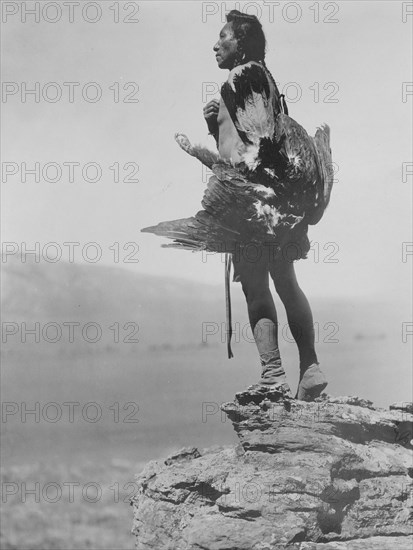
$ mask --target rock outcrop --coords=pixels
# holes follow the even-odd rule
[[[263,391],[254,386],[237,394],[235,401],[221,406],[232,422],[240,441],[239,446],[202,450],[192,448],[184,449],[162,462],[151,462],[138,477],[140,489],[132,502],[134,509],[134,531],[137,550],[278,550],[285,549],[308,550],[390,550],[413,549],[412,516],[412,438],[413,412],[411,403],[396,403],[387,410],[374,408],[371,402],[354,397],[331,398],[325,395],[312,403],[283,399],[277,392]]]

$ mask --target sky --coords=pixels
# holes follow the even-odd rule
[[[20,2],[3,2],[2,65],[2,235],[3,251],[20,252],[40,246],[40,261],[48,261],[58,250],[62,261],[71,259],[67,242],[80,243],[72,248],[74,262],[89,263],[99,254],[98,262],[140,272],[221,285],[224,274],[223,257],[160,248],[168,240],[140,232],[141,228],[166,220],[192,216],[199,210],[208,175],[199,162],[180,150],[174,140],[174,132],[183,132],[193,141],[216,147],[203,118],[202,107],[215,96],[229,73],[217,67],[212,48],[225,21],[225,12],[236,8],[259,16],[268,42],[266,62],[287,101],[290,113],[312,136],[323,121],[331,127],[331,145],[337,174],[329,206],[322,220],[308,231],[313,246],[308,259],[297,263],[298,278],[304,289],[313,296],[370,297],[408,303],[412,262],[411,209],[412,175],[403,174],[403,165],[411,174],[411,121],[413,97],[411,63],[412,19],[405,2],[392,1],[286,2],[241,2],[161,1],[117,2],[105,1],[74,4],[72,14],[63,2],[39,2],[38,17],[24,13]],[[31,169],[39,162],[40,182],[30,172],[23,178],[24,167]],[[24,92],[38,85],[39,97]],[[73,181],[69,181],[69,165],[74,169]]]

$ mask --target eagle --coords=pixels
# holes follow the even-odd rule
[[[276,116],[270,131],[262,135],[262,120],[252,116],[247,107],[242,116],[238,115],[239,126],[252,140],[244,155],[243,162],[235,164],[221,159],[219,155],[200,145],[193,145],[184,133],[175,133],[175,139],[182,149],[200,161],[212,171],[201,203],[203,208],[191,217],[161,222],[154,226],[143,228],[141,232],[148,232],[174,240],[161,246],[196,251],[202,250],[224,253],[233,253],[240,244],[270,242],[279,247],[292,233],[302,227],[318,223],[329,203],[333,184],[332,155],[330,145],[330,127],[324,123],[317,130],[314,137],[310,136],[302,126],[287,114],[281,112]]]

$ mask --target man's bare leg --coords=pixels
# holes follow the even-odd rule
[[[309,303],[305,295],[299,286],[297,281],[293,262],[285,259],[280,259],[270,263],[270,272],[277,292],[285,307],[290,330],[298,346],[300,362],[300,382],[297,397],[304,400],[311,400],[318,396],[328,383],[320,368],[315,350],[315,339],[313,317]]]
[[[299,286],[297,281],[293,262],[286,260],[280,260],[270,264],[270,273],[274,282],[275,288],[279,296],[285,307],[288,321],[291,332],[298,346],[300,361],[300,380],[308,367],[312,364],[318,362],[314,344],[315,340],[313,317],[309,303],[305,295]]]
[[[241,283],[246,299],[250,324],[259,353],[262,369],[260,384],[281,386],[285,395],[291,396],[291,392],[288,386],[284,370],[282,367],[280,354],[278,346],[278,334],[277,313],[269,286],[269,280],[268,263],[264,257],[250,262],[247,258],[234,254],[233,259],[234,267]]]

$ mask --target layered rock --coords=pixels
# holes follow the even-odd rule
[[[252,387],[238,394],[234,402],[225,404],[222,408],[232,422],[240,441],[239,446],[204,450],[184,449],[163,462],[151,462],[138,477],[140,489],[133,501],[135,543],[138,550],[248,550],[315,549],[388,550],[413,548],[412,517],[412,437],[413,413],[411,404],[394,404],[389,410],[375,409],[371,402],[355,398],[333,398],[326,396],[312,403],[282,399],[281,394]]]

